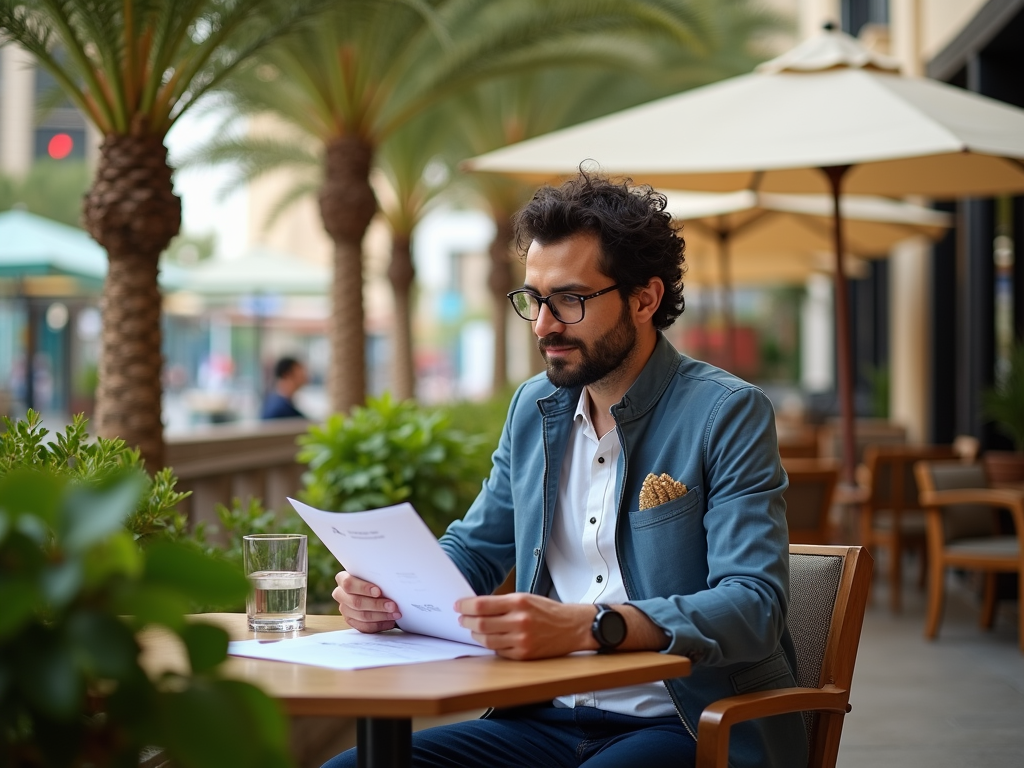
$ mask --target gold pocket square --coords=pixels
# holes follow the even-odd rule
[[[659,476],[649,473],[643,483],[639,496],[639,509],[644,510],[667,502],[687,494],[687,487],[664,472]]]

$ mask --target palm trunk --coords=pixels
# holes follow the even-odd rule
[[[325,179],[319,195],[321,214],[325,228],[335,244],[334,272],[332,283],[332,314],[329,334],[331,351],[329,391],[332,411],[344,413],[364,402],[366,391],[365,338],[365,317],[363,299],[363,273],[362,240],[376,209],[376,199],[368,179],[372,160],[372,147],[363,139],[352,135],[331,140],[326,146]]]
[[[85,199],[83,219],[91,236],[108,251],[109,267],[101,304],[103,321],[94,422],[97,434],[108,438],[119,437],[139,449],[150,473],[164,466],[162,411],[161,295],[157,281],[159,255],[180,229],[181,201],[173,192],[171,173],[161,136],[143,135],[141,130],[131,135],[108,135],[103,142],[94,182]]]
[[[392,335],[392,386],[393,394],[398,401],[415,398],[415,376],[412,335],[412,305],[411,294],[415,276],[415,268],[412,260],[410,235],[397,233],[393,235],[391,260],[388,271],[394,297],[394,323]]]
[[[495,212],[493,216],[496,229],[495,236],[490,246],[491,269],[488,282],[492,295],[492,323],[494,339],[494,353],[492,383],[492,392],[498,393],[507,385],[508,379],[507,361],[508,353],[507,320],[510,306],[507,297],[508,292],[512,290],[512,270],[510,260],[510,246],[513,236],[512,224],[509,216],[502,212]]]

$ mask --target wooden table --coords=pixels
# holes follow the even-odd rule
[[[348,716],[357,718],[357,741],[360,768],[396,768],[410,765],[413,716],[436,716],[489,707],[508,707],[544,701],[558,696],[687,676],[691,666],[689,658],[651,652],[612,654],[580,654],[562,658],[523,662],[493,657],[474,657],[446,661],[348,671],[338,671],[310,666],[229,656],[224,668],[225,675],[255,684],[282,703],[285,710],[292,715]],[[294,634],[249,632],[245,614],[205,614],[194,618],[223,627],[233,640],[291,637],[348,628],[341,616],[307,616],[306,630]],[[185,652],[173,636],[159,632],[145,632],[141,639],[144,647],[143,663],[150,672],[187,669]]]

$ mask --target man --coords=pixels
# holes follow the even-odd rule
[[[308,382],[308,375],[305,366],[293,357],[283,357],[275,364],[274,373],[275,384],[273,389],[268,395],[264,403],[261,416],[263,420],[286,418],[306,418],[304,414],[295,407],[293,399],[297,391]]]
[[[663,195],[582,173],[559,188],[542,188],[514,220],[520,246],[527,245],[525,287],[509,294],[518,315],[532,322],[548,372],[525,383],[514,396],[488,481],[462,521],[454,522],[440,542],[480,596],[459,601],[461,621],[480,643],[513,660],[549,657],[585,650],[655,650],[689,656],[693,675],[659,683],[564,697],[540,705],[495,712],[483,719],[417,732],[412,739],[415,766],[693,766],[697,721],[708,702],[739,693],[794,685],[795,653],[785,624],[788,599],[788,541],[783,494],[788,484],[779,459],[772,407],[762,392],[725,372],[677,353],[661,333],[682,311],[683,242],[673,229]],[[804,766],[807,740],[800,715],[788,715],[733,727],[731,766]],[[401,614],[376,586],[341,572],[334,596],[349,623],[362,632],[392,628]],[[514,565],[517,593],[491,595]],[[330,761],[325,768],[356,765],[351,751]]]

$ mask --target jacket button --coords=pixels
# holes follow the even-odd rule
[[[602,575],[598,575],[596,578],[597,583],[602,583],[603,581],[603,577]]]
[[[533,550],[533,554],[535,557],[539,557],[540,553],[540,548],[536,548]]]

